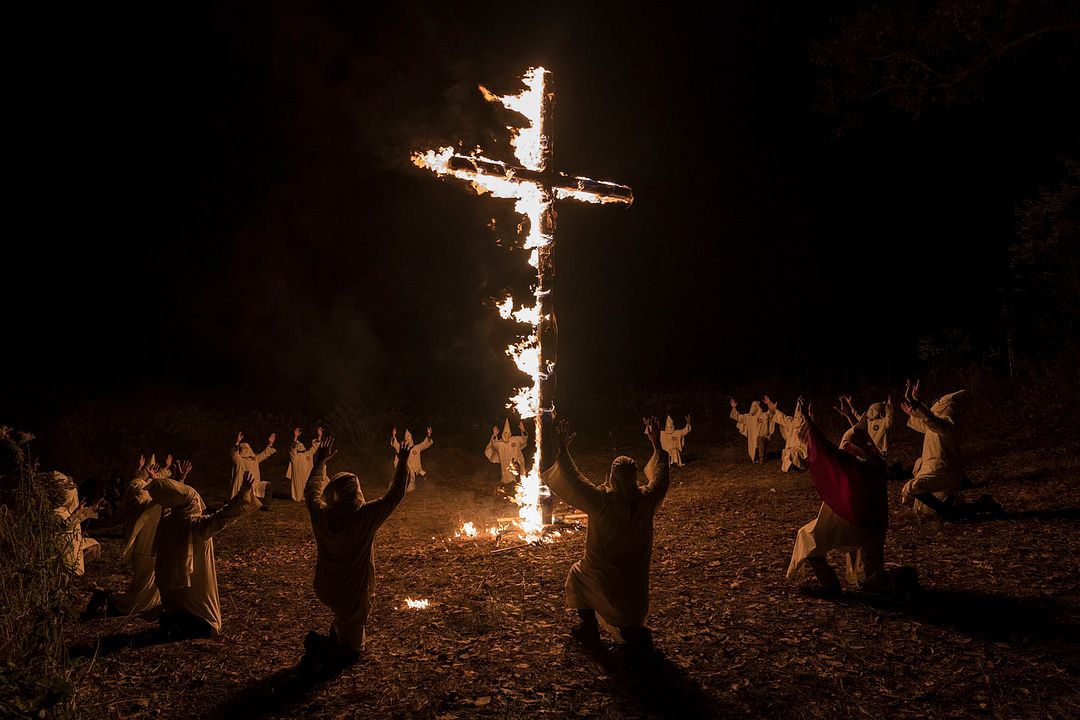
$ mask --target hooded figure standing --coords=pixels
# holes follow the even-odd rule
[[[765,459],[767,442],[773,431],[772,416],[771,412],[764,411],[758,401],[752,401],[749,413],[743,414],[738,412],[736,400],[730,399],[731,410],[729,418],[736,421],[739,432],[747,438],[747,447],[749,456],[754,463],[762,463]]]
[[[970,485],[965,475],[960,450],[960,435],[957,423],[966,402],[965,391],[961,390],[942,396],[928,409],[919,398],[919,381],[912,384],[906,383],[904,401],[900,408],[909,415],[908,426],[924,435],[922,453],[913,466],[913,477],[902,488],[902,503],[913,506],[920,512],[936,512],[939,516],[949,519],[986,513],[1000,517],[1008,515],[989,495],[982,495],[976,503],[959,503],[959,492]]]
[[[786,472],[798,472],[806,470],[806,462],[807,448],[799,432],[803,420],[802,411],[802,398],[797,399],[795,414],[790,417],[778,409],[777,403],[771,400],[768,395],[764,395],[763,400],[769,410],[773,421],[780,429],[785,445],[781,453],[781,471]]]
[[[375,584],[373,540],[376,532],[404,498],[409,475],[408,464],[411,448],[408,439],[399,445],[395,473],[387,491],[380,499],[365,502],[359,480],[354,473],[338,472],[328,482],[326,464],[335,454],[333,437],[327,437],[315,453],[313,470],[305,487],[305,497],[318,550],[314,582],[315,595],[333,611],[329,643],[315,632],[310,632],[305,642],[309,654],[314,655],[325,645],[329,659],[355,660],[364,645],[366,624],[373,603]]]
[[[319,425],[316,430],[316,436],[312,443],[310,448],[305,448],[304,444],[298,440],[302,431],[299,427],[295,428],[293,444],[290,450],[290,461],[286,473],[286,479],[291,481],[291,497],[293,501],[301,501],[304,497],[304,488],[313,466],[313,455],[320,444],[323,436],[323,428]]]
[[[670,466],[684,467],[681,454],[684,448],[685,438],[691,431],[691,417],[688,413],[685,417],[685,427],[676,431],[671,415],[667,416],[664,430],[660,432],[660,440],[661,448],[668,453]]]
[[[817,518],[804,526],[798,531],[787,573],[788,580],[794,579],[801,564],[809,565],[825,591],[836,592],[840,591],[840,581],[827,559],[828,552],[837,551],[845,555],[847,581],[869,592],[900,593],[909,598],[918,591],[917,573],[911,568],[885,569],[884,546],[888,524],[888,507],[886,466],[866,430],[865,419],[859,421],[846,432],[839,447],[828,441],[813,421],[809,412],[803,417],[800,403],[795,409],[799,421],[795,430],[803,437],[807,450],[806,459],[811,478],[822,500]]]
[[[392,428],[391,445],[395,453],[393,462],[395,467],[399,464],[400,449],[407,444],[411,449],[407,459],[408,479],[407,491],[412,493],[416,488],[416,476],[426,476],[426,472],[421,465],[420,454],[425,450],[433,445],[432,434],[432,428],[428,425],[426,439],[419,444],[413,445],[413,438],[410,431],[406,430],[404,436],[404,442],[398,442],[396,427]]]
[[[262,452],[255,454],[251,445],[242,441],[244,433],[238,433],[236,444],[231,451],[231,455],[234,465],[231,495],[235,496],[238,492],[245,473],[252,475],[254,496],[262,501],[263,509],[268,509],[272,498],[270,483],[261,481],[260,463],[276,452],[273,446],[276,439],[276,433],[271,433],[268,438],[267,444]]]
[[[525,466],[523,450],[530,443],[524,422],[519,422],[520,435],[512,435],[508,419],[505,419],[501,438],[497,426],[493,426],[493,431],[485,450],[485,456],[492,463],[500,465],[500,483],[504,485],[517,483],[517,476],[524,472]]]
[[[542,473],[542,481],[565,502],[585,512],[589,519],[583,558],[571,567],[565,583],[566,607],[577,610],[581,622],[573,633],[586,644],[594,644],[600,641],[598,617],[607,625],[617,629],[623,640],[641,649],[652,648],[651,634],[644,625],[649,608],[649,580],[653,535],[653,518],[669,487],[669,463],[667,453],[661,452],[658,419],[643,420],[653,453],[644,470],[648,483],[640,488],[637,483],[637,468],[631,457],[619,456],[612,464],[609,478],[611,489],[601,489],[588,480],[577,467],[569,452],[569,446],[575,438],[564,421],[555,428],[557,456],[553,465]]]
[[[163,508],[154,543],[155,555],[155,581],[161,596],[162,613],[160,619],[161,628],[170,638],[209,637],[221,633],[222,619],[216,577],[213,537],[245,515],[259,509],[259,504],[253,493],[254,477],[246,471],[238,492],[220,509],[207,515],[203,514],[205,506],[200,495],[191,487],[171,479],[153,478],[147,484],[146,489],[152,500]]]

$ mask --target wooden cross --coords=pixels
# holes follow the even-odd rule
[[[570,200],[597,203],[619,203],[629,206],[634,201],[631,188],[619,184],[572,176],[553,170],[551,127],[554,103],[550,72],[541,67],[531,69],[522,77],[527,90],[515,96],[496,96],[480,87],[485,97],[525,116],[527,125],[509,128],[519,165],[488,159],[478,154],[468,155],[454,152],[450,147],[413,154],[413,163],[442,175],[450,175],[469,182],[478,193],[490,192],[497,197],[515,199],[517,210],[528,218],[530,228],[523,248],[531,251],[529,262],[537,271],[537,282],[533,289],[535,304],[526,315],[515,314],[516,318],[533,326],[533,334],[516,350],[513,346],[508,350],[520,369],[532,377],[534,386],[522,390],[511,403],[523,418],[535,417],[537,450],[532,471],[538,475],[539,469],[549,464],[541,443],[541,415],[554,409],[554,375],[556,355],[556,327],[551,293],[554,273],[555,200]],[[545,512],[544,522],[550,522],[549,512]]]

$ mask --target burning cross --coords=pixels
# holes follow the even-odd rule
[[[519,506],[519,525],[528,536],[535,536],[550,518],[550,512],[540,510],[540,498],[543,493],[539,476],[543,448],[541,442],[541,417],[554,407],[555,325],[551,294],[554,266],[555,200],[567,199],[595,203],[633,203],[632,190],[626,186],[580,177],[572,177],[552,169],[552,144],[549,133],[554,100],[549,71],[539,67],[528,70],[522,78],[526,90],[511,96],[495,96],[481,85],[480,90],[484,97],[524,116],[527,123],[520,127],[510,127],[511,141],[519,166],[485,158],[476,152],[471,155],[458,154],[450,147],[413,154],[412,163],[441,175],[449,175],[469,182],[478,195],[489,191],[494,197],[514,199],[516,210],[528,218],[528,233],[523,248],[530,251],[529,263],[537,272],[533,305],[514,310],[510,296],[499,306],[500,316],[531,326],[530,335],[506,349],[520,370],[531,377],[532,384],[518,390],[508,403],[523,418],[535,418],[537,450],[531,468],[521,473],[515,500]]]

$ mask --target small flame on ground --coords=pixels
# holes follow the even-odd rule
[[[404,602],[405,602],[407,608],[414,609],[427,609],[429,606],[429,600],[423,599],[414,600],[410,598],[405,598]]]

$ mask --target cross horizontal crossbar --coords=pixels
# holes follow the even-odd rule
[[[633,203],[633,192],[631,188],[620,184],[580,177],[573,177],[564,173],[548,171],[542,172],[484,158],[455,154],[448,161],[449,169],[502,178],[508,181],[531,182],[554,190],[557,198],[574,198],[575,193],[581,193],[595,197],[602,202],[620,202],[628,205]]]

